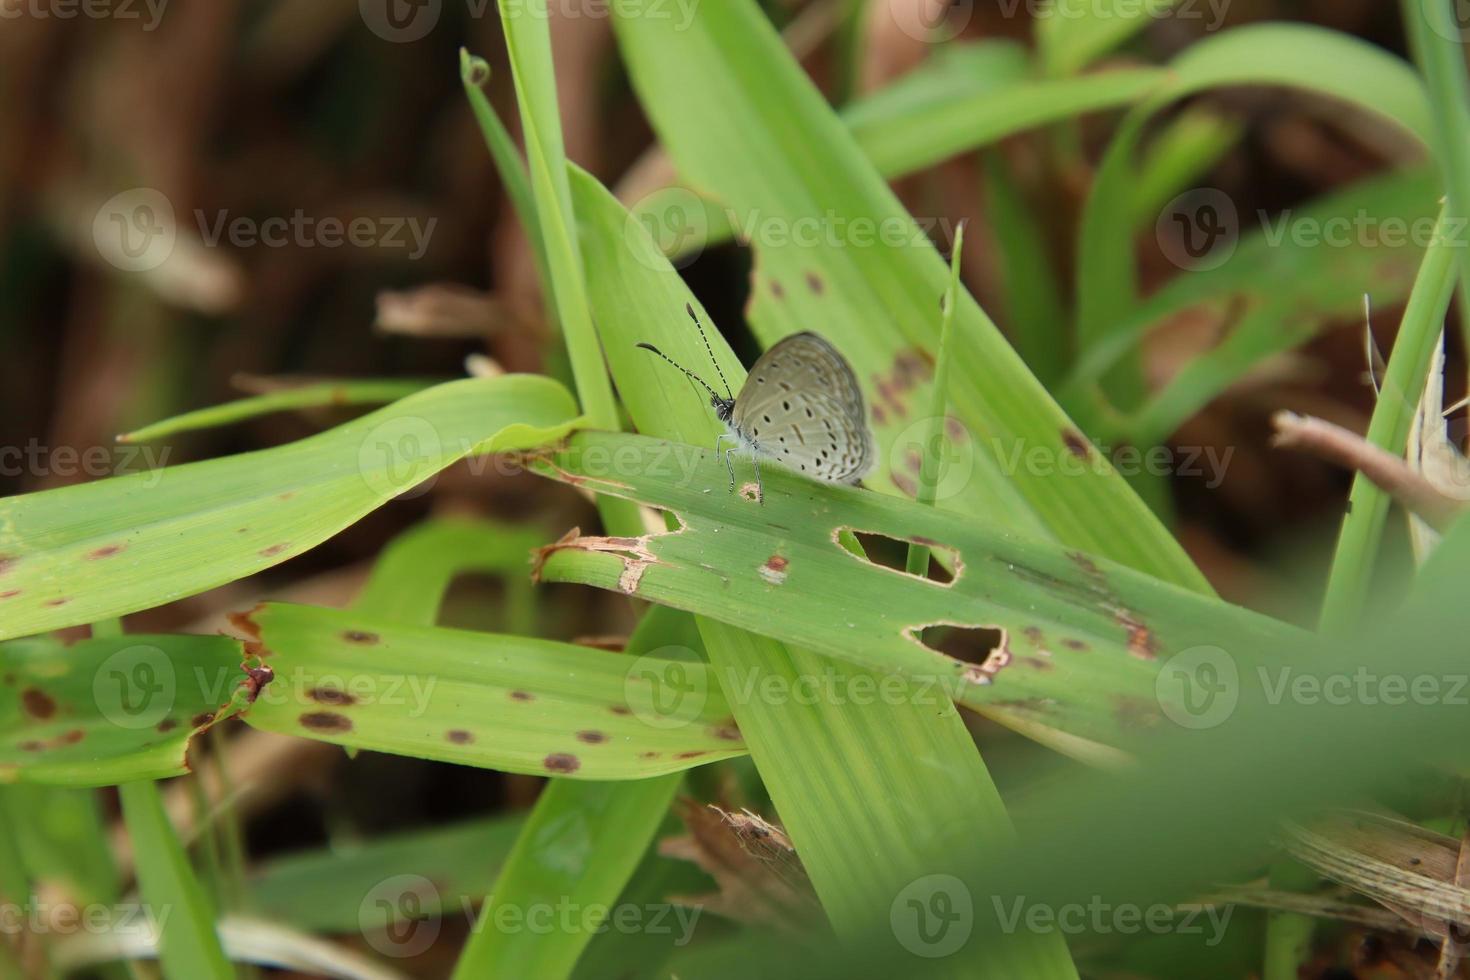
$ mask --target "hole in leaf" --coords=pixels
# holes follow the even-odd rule
[[[900,539],[866,531],[853,531],[854,535],[866,555],[867,561],[899,573],[907,574],[906,565],[910,544],[923,544],[931,548],[926,578],[940,585],[951,585],[962,568],[962,563],[956,549],[927,540]]]
[[[905,632],[924,646],[965,665],[964,676],[970,683],[991,684],[998,674],[1011,663],[1013,658],[1007,643],[1007,631],[1001,628],[990,626],[968,626],[951,623],[935,623],[924,626],[908,628]]]

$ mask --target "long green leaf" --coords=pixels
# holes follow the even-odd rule
[[[155,782],[141,781],[121,784],[119,791],[125,821],[132,843],[140,892],[160,930],[160,959],[167,980],[229,980],[235,975],[220,945],[212,903],[196,878],[177,835],[168,818]]]
[[[555,440],[571,429],[577,410],[563,387],[537,376],[507,376],[495,379],[459,381],[435,387],[319,435],[276,448],[29,495],[0,501],[0,640],[83,623],[161,605],[255,573],[307,551],[376,508],[471,453],[525,448]]]
[[[1449,212],[1447,207],[1435,227],[1435,239],[1427,251],[1395,341],[1366,436],[1368,443],[1398,456],[1403,456],[1435,349],[1441,344],[1445,319],[1455,287],[1455,257],[1466,243],[1454,240],[1449,233]],[[1361,473],[1356,475],[1333,562],[1321,617],[1323,630],[1338,631],[1355,628],[1369,595],[1372,576],[1391,503],[1389,495]]]
[[[1198,92],[1229,86],[1285,86],[1320,94],[1374,112],[1422,141],[1430,131],[1429,108],[1422,85],[1405,63],[1375,47],[1340,33],[1303,25],[1269,24],[1231,30],[1195,43],[1170,64],[1170,81],[1129,113],[1111,143],[1098,172],[1084,215],[1078,266],[1078,333],[1084,353],[1123,325],[1133,308],[1137,287],[1131,239],[1134,226],[1130,218],[1130,188],[1135,180],[1135,152],[1151,118],[1168,104]],[[1117,390],[1128,402],[1138,398],[1137,379],[1125,379]]]
[[[735,0],[698,7],[687,29],[674,36],[669,22],[638,16],[637,3],[618,3],[615,26],[640,99],[685,178],[729,203],[737,212],[786,230],[787,237],[756,236],[757,271],[748,316],[757,334],[768,344],[792,332],[817,327],[841,347],[862,380],[882,452],[873,485],[902,492],[914,486],[905,448],[925,427],[913,419],[929,400],[929,361],[938,335],[935,308],[948,280],[944,262],[860,151],[752,2]],[[973,473],[944,505],[1105,554],[1195,588],[1205,587],[1198,571],[1122,479],[1104,465],[1086,467],[1077,477],[1060,480],[1027,467],[1005,472],[1003,456],[1019,448],[1060,458],[1075,455],[1083,440],[973,299],[964,293],[956,314],[955,376],[971,383],[957,386],[951,402],[962,429],[956,449]],[[883,233],[858,239],[856,232],[870,227]]]
[[[1149,25],[1150,18],[1166,14],[1174,2],[1140,4],[1131,0],[1054,0],[1038,14],[1036,31],[1043,62],[1049,74],[1062,75],[1074,73]],[[1190,13],[1203,13],[1202,5],[1191,5],[1187,8]]]
[[[241,669],[241,644],[225,637],[129,635],[85,640],[68,647],[51,638],[37,638],[0,645],[0,782],[22,781],[95,787],[186,773],[188,745],[195,735],[237,710],[236,695],[244,693],[249,679]]]
[[[1101,436],[1147,447],[1167,438],[1181,423],[1268,358],[1303,344],[1328,326],[1358,319],[1365,294],[1377,309],[1392,306],[1408,297],[1424,247],[1434,236],[1435,188],[1423,170],[1372,179],[1268,221],[1241,241],[1219,266],[1184,272],[1138,306],[1101,341],[1087,351],[1062,390],[1062,403],[1082,414],[1107,371],[1137,350],[1142,337],[1192,309],[1207,308],[1222,320],[1222,341],[1185,364],[1173,378],[1132,412],[1094,427]]]
[[[1462,241],[1457,249],[1462,302],[1470,302],[1470,244],[1463,240],[1470,220],[1470,79],[1467,74],[1464,52],[1470,33],[1456,18],[1457,0],[1403,0],[1402,7],[1411,45],[1431,96],[1429,102],[1433,118],[1431,142],[1438,160],[1446,195],[1446,221],[1454,236]],[[1470,306],[1462,314],[1462,322],[1470,331]]]
[[[680,778],[676,775],[619,784],[554,779],[544,790],[504,866],[476,924],[476,933],[457,963],[454,976],[468,980],[483,976],[568,977],[638,866],[669,808]],[[640,698],[674,696],[672,701],[648,700],[639,724],[677,739],[683,722],[710,702],[683,694],[688,688],[709,691],[696,652],[680,645],[687,624],[666,612],[644,616],[629,642],[628,650],[639,658],[633,675],[652,687],[630,687],[630,695]],[[572,908],[572,918],[557,915],[550,930],[504,927],[501,915],[526,923],[531,915],[543,916],[547,908]],[[677,654],[679,658],[650,670],[661,654]],[[668,692],[660,688],[664,680],[672,684]]]
[[[1174,653],[1210,643],[1276,644],[1305,634],[1237,607],[1180,589],[1100,558],[954,518],[917,504],[857,490],[819,484],[775,467],[764,472],[766,503],[760,507],[724,493],[719,459],[690,447],[626,435],[584,433],[535,468],[612,493],[623,493],[678,516],[680,530],[633,539],[568,539],[555,546],[541,568],[543,578],[583,582],[676,606],[878,671],[897,672],[928,683],[932,702],[950,696],[969,706],[1028,723],[1027,731],[1052,728],[1067,736],[1112,744],[1164,717],[1154,695],[1159,662]],[[869,533],[900,542],[922,541],[953,558],[955,581],[938,583],[856,557],[837,542],[842,531]],[[993,651],[971,663],[923,645],[924,628],[941,624],[995,631]],[[744,681],[716,674],[738,716],[741,705],[757,696]],[[610,456],[627,461],[616,474],[600,475],[582,461]]]
[[[359,613],[270,603],[234,621],[253,638],[249,649],[267,662],[275,674],[245,717],[252,727],[354,747],[516,772],[587,779],[642,779],[745,753],[727,707],[716,691],[664,725],[657,679],[680,674],[703,686],[703,666],[656,656],[633,658],[551,641],[438,628],[407,626]]]
[[[834,925],[845,935],[859,935],[876,927],[916,880],[921,891],[947,869],[960,849],[975,856],[1012,845],[1012,832],[994,786],[957,714],[944,702],[928,704],[915,697],[881,705],[819,696],[777,701],[746,697],[732,706],[762,779]],[[705,400],[668,367],[634,345],[644,340],[695,365],[712,355],[735,386],[745,372],[719,335],[711,332],[708,352],[684,312],[694,300],[647,234],[594,179],[577,172],[572,183],[584,229],[589,281],[611,367],[631,416],[642,430],[709,445],[720,429]],[[755,686],[829,677],[854,689],[877,686],[882,677],[703,618],[698,623],[714,671]],[[963,975],[988,954],[1006,958],[1010,976],[1065,977],[1074,975],[1063,943],[1054,939],[1003,945],[993,950],[966,949],[946,970]],[[594,465],[614,483],[642,468],[635,455],[622,464],[611,457]],[[934,765],[911,766],[913,759],[934,759]],[[888,684],[909,689],[904,680],[888,678]]]

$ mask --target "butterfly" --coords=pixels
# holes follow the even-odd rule
[[[865,404],[858,380],[849,363],[831,343],[814,332],[802,332],[782,339],[756,360],[738,396],[732,394],[691,304],[685,309],[695,323],[727,394],[721,395],[700,377],[647,342],[636,345],[657,355],[708,391],[717,418],[727,427],[715,444],[730,474],[730,489],[733,493],[736,480],[731,455],[738,449],[750,454],[755,471],[758,499],[764,500],[759,465],[762,457],[821,481],[853,485],[872,470],[878,452],[867,421]],[[726,438],[733,444],[723,449]]]

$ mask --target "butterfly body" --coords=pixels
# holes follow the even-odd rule
[[[728,431],[718,439],[716,450],[726,438],[735,444],[722,451],[734,490],[735,479],[730,455],[739,449],[751,456],[760,488],[759,463],[763,458],[812,478],[833,483],[856,483],[869,472],[876,460],[876,447],[866,420],[866,410],[859,383],[849,364],[837,349],[818,334],[805,332],[785,337],[758,359],[738,395],[721,395],[700,378],[647,343],[638,345],[663,357],[709,391],[711,408]]]

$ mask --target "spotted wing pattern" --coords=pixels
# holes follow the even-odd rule
[[[815,333],[805,332],[784,338],[757,360],[736,400],[731,424],[761,457],[773,459],[786,467],[827,482],[855,483],[870,471],[876,459],[875,443],[867,424],[865,404],[857,378],[844,357],[829,342]]]

